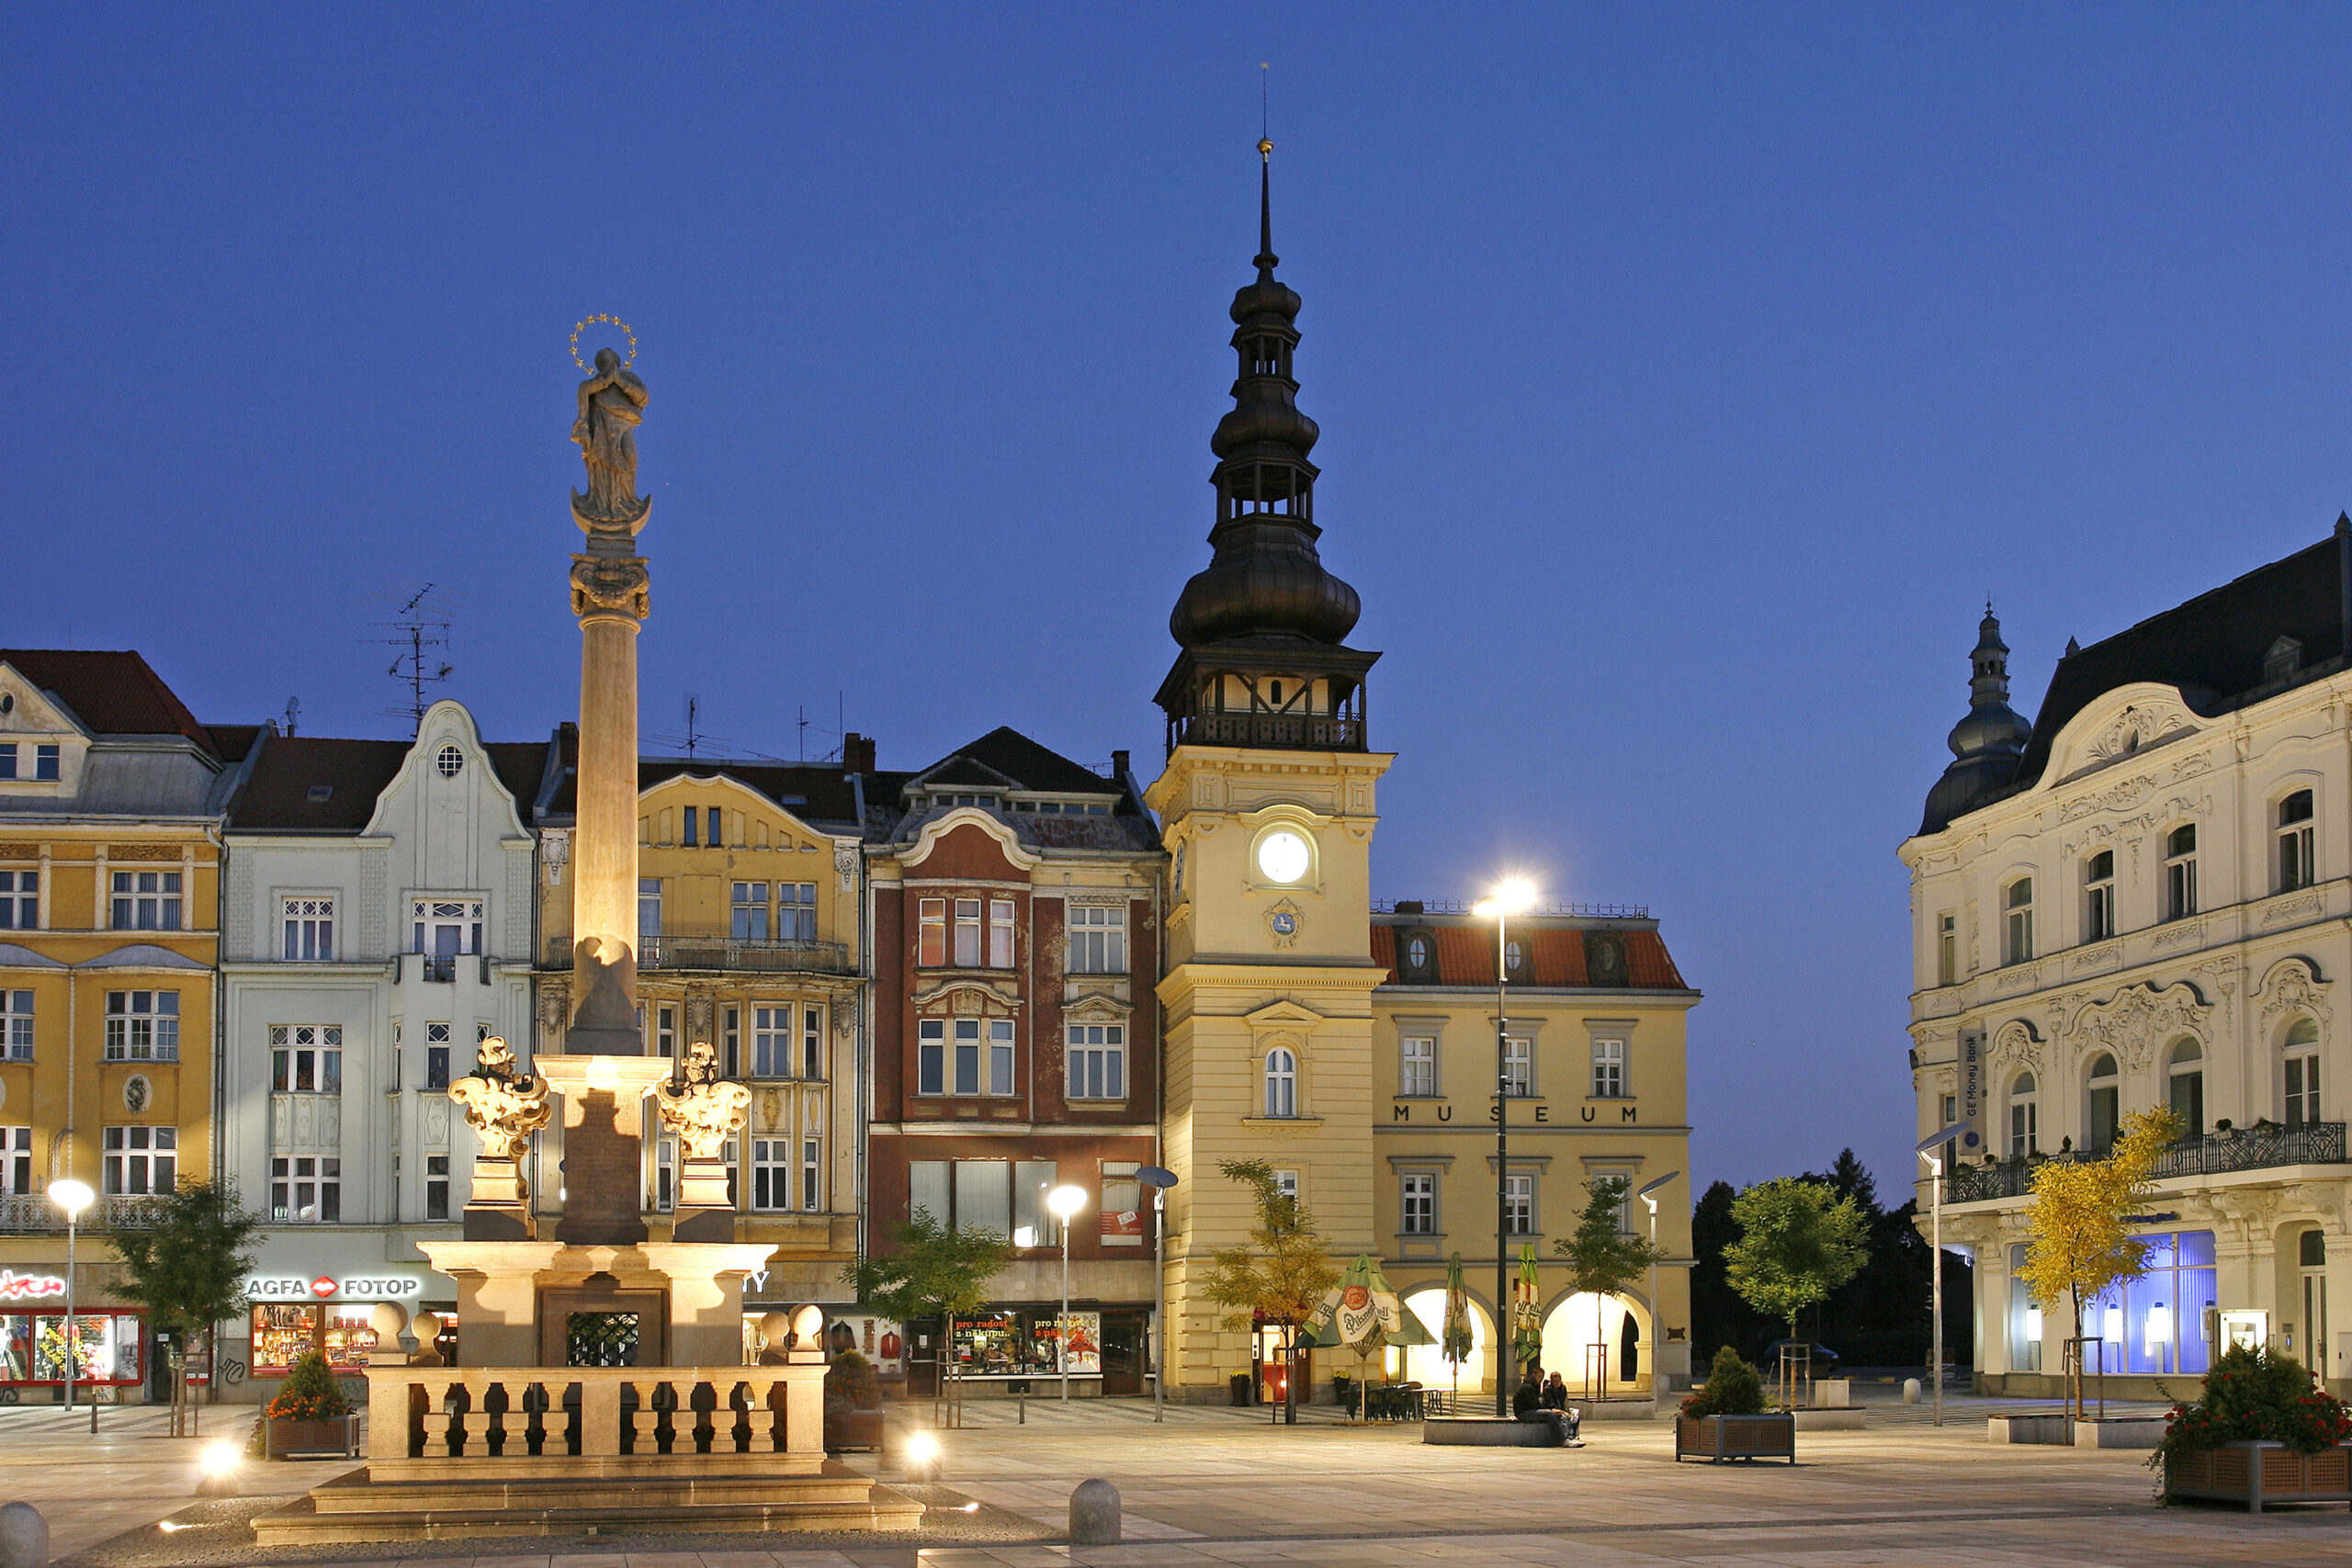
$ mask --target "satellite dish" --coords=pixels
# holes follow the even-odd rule
[[[1157,1189],[1170,1189],[1179,1184],[1179,1179],[1174,1173],[1163,1168],[1153,1166],[1143,1166],[1136,1172],[1137,1180],[1143,1185]]]

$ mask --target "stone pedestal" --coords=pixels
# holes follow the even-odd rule
[[[654,1086],[670,1076],[671,1063],[657,1056],[543,1055],[533,1064],[563,1100],[564,1156],[562,1175],[563,1212],[554,1232],[558,1242],[579,1247],[627,1247],[645,1240],[649,1234],[640,1213],[642,1188],[641,1102]]]
[[[726,1164],[718,1157],[687,1157],[683,1163],[680,1194],[672,1233],[673,1240],[680,1243],[727,1244],[735,1240],[736,1210],[729,1198]]]
[[[512,1159],[478,1156],[473,1162],[470,1194],[463,1213],[464,1235],[467,1241],[529,1241],[537,1235],[518,1163]]]
[[[519,1368],[565,1365],[566,1320],[571,1312],[633,1313],[639,1316],[639,1366],[741,1365],[743,1278],[764,1265],[775,1249],[771,1245],[652,1243],[640,1247],[568,1247],[556,1242],[419,1243],[435,1269],[457,1280],[463,1360],[468,1367]]]

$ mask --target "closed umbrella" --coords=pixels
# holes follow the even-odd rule
[[[1539,1313],[1540,1287],[1538,1263],[1532,1242],[1523,1244],[1520,1270],[1514,1288],[1512,1344],[1515,1359],[1521,1369],[1540,1360],[1542,1350],[1541,1322]]]
[[[1346,1346],[1355,1349],[1361,1365],[1372,1353],[1391,1344],[1405,1346],[1434,1344],[1434,1338],[1411,1312],[1406,1310],[1376,1264],[1370,1257],[1360,1254],[1312,1314],[1301,1334],[1300,1343],[1306,1347],[1333,1348]]]
[[[1459,1369],[1473,1352],[1474,1339],[1461,1254],[1456,1250],[1452,1256],[1448,1269],[1442,1346],[1442,1352],[1453,1371],[1454,1398],[1458,1401]]]

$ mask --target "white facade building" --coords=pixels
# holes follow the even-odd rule
[[[1989,1391],[2041,1395],[2058,1390],[2073,1324],[2064,1305],[2036,1311],[2018,1281],[2034,1164],[2105,1151],[2122,1115],[2169,1103],[2188,1130],[2164,1159],[2143,1233],[2152,1242],[2147,1274],[2086,1308],[2084,1327],[2116,1393],[2155,1397],[2157,1379],[2197,1375],[2227,1337],[2262,1337],[2338,1381],[2352,1377],[2352,1173],[2344,1139],[2352,999],[2338,988],[2352,959],[2352,675],[2341,652],[2352,616],[2352,527],[2061,660],[2034,726],[2007,707],[2006,649],[1989,615],[1975,656],[1974,703],[1951,740],[1957,758],[1931,795],[1922,829],[1900,852],[1912,874],[1914,1071],[1918,1136],[1963,1121],[1973,1131],[1948,1161],[1944,1239],[1975,1259],[1978,1384]]]
[[[248,1341],[224,1347],[224,1393],[268,1389],[296,1349],[317,1344],[339,1365],[364,1366],[370,1307],[387,1299],[411,1309],[455,1303],[454,1284],[426,1269],[417,1239],[458,1236],[474,1142],[445,1091],[452,1076],[470,1071],[480,1038],[502,1033],[526,1060],[530,1050],[535,839],[526,825],[547,753],[546,744],[484,745],[464,706],[447,700],[430,707],[413,743],[268,736],[226,828],[220,1127],[222,1172],[271,1224],[262,1245]]]

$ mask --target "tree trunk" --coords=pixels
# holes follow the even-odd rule
[[[2070,1348],[2070,1393],[2074,1419],[2078,1421],[2082,1418],[2083,1404],[2082,1311],[2079,1286],[2070,1288],[2073,1321],[2073,1343]]]
[[[1295,1425],[1296,1388],[1298,1375],[1299,1355],[1295,1325],[1285,1325],[1285,1359],[1286,1371],[1283,1413],[1283,1425]]]

